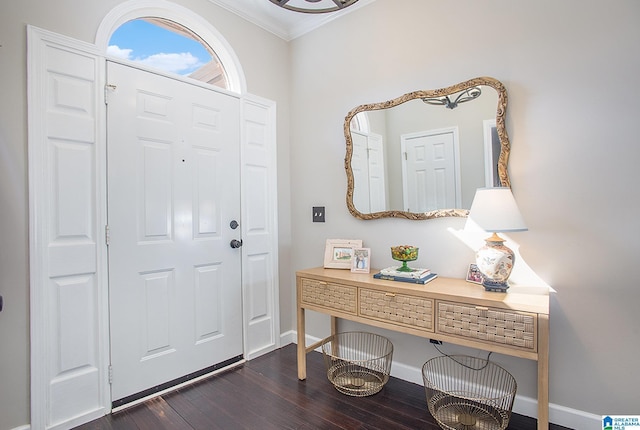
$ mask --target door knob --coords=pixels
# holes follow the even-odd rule
[[[243,245],[243,241],[241,240],[239,241],[235,239],[232,239],[230,243],[231,248],[239,248]]]

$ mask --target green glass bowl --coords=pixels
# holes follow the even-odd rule
[[[410,272],[414,269],[409,268],[407,264],[408,261],[413,261],[417,260],[418,256],[418,252],[419,248],[414,246],[404,245],[391,247],[391,255],[394,260],[402,262],[402,266],[396,270],[404,272]]]

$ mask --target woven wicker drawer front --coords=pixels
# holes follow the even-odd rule
[[[353,287],[330,283],[309,279],[302,279],[302,294],[301,301],[305,303],[317,305],[350,313],[356,314],[356,308],[357,288]]]
[[[433,300],[420,297],[398,294],[389,294],[382,291],[360,288],[360,315],[376,319],[417,328],[433,331]]]
[[[537,342],[536,338],[537,328],[537,314],[516,313],[499,309],[477,307],[472,305],[462,305],[438,301],[437,306],[437,332],[475,340],[479,340],[507,346],[511,346],[533,351],[537,351]]]

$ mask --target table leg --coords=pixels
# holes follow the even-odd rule
[[[299,380],[306,380],[306,345],[305,322],[305,311],[303,307],[298,307],[297,314],[297,355],[298,377]]]
[[[338,318],[334,316],[331,316],[331,335],[335,335],[338,332],[337,325]]]
[[[548,316],[540,314],[538,320],[538,409],[538,430],[548,430],[549,426],[549,323]]]

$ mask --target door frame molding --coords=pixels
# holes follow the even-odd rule
[[[106,85],[106,40],[104,48],[29,25],[27,29],[27,71],[29,191],[30,326],[31,346],[30,373],[31,428],[54,429],[71,428],[111,412],[111,397],[109,381],[109,334],[107,248],[104,229],[107,224],[106,115],[104,90]],[[73,54],[95,59],[95,78],[92,89],[93,122],[95,129],[94,152],[90,162],[94,169],[94,182],[92,186],[94,205],[91,222],[91,234],[95,241],[95,282],[94,286],[95,312],[94,318],[96,341],[95,365],[99,374],[98,388],[84,396],[94,396],[93,401],[100,407],[52,419],[51,370],[55,359],[50,352],[52,343],[50,332],[50,308],[56,299],[48,288],[51,282],[49,271],[55,263],[51,258],[49,247],[51,228],[51,210],[48,198],[51,187],[47,173],[51,165],[47,145],[48,116],[46,98],[51,85],[45,65],[47,50],[52,47]],[[264,166],[268,180],[264,191],[270,194],[263,199],[269,201],[268,214],[265,210],[268,246],[259,252],[270,252],[268,278],[264,284],[271,289],[268,303],[272,340],[253,348],[245,333],[244,338],[245,358],[252,358],[277,348],[280,344],[279,330],[277,196],[275,103],[246,93],[246,83],[234,53],[233,62],[238,71],[241,106],[241,146],[246,159],[247,151],[253,148],[245,143],[250,134],[246,132],[244,106],[253,106],[264,110],[267,119],[265,137],[262,150],[268,151],[269,157]],[[152,0],[155,8],[168,6],[180,9],[178,18],[188,10],[161,0]],[[243,248],[243,300],[247,297],[248,288],[245,276],[245,253]],[[150,5],[152,2],[135,0],[127,3],[130,14],[132,5]],[[165,10],[162,16],[174,20],[178,19]],[[249,207],[245,203],[246,196],[241,194],[242,208]],[[245,161],[241,161],[241,176],[247,167]],[[211,34],[216,34],[211,25],[201,20],[209,29]],[[188,27],[193,21],[187,20],[180,23]],[[249,322],[244,321],[244,329],[250,327]],[[246,251],[250,250],[249,243],[245,243]],[[224,50],[233,53],[228,45]],[[121,11],[127,8],[115,7]],[[101,25],[101,30],[109,26]]]

